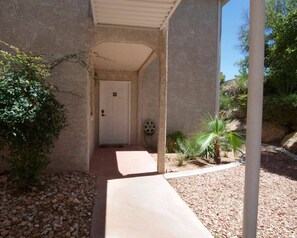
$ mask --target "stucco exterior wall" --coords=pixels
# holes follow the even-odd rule
[[[137,95],[138,97],[137,90],[137,72],[127,71],[120,71],[100,70],[96,70],[96,78],[97,84],[100,84],[100,80],[122,81],[130,81],[131,83],[131,114],[130,121],[131,125],[130,140],[132,145],[137,143],[137,110],[138,100]],[[98,119],[96,120],[97,122],[96,130],[99,133],[99,123],[100,121],[99,116],[100,118],[99,111],[99,86],[97,90],[98,93],[97,96],[98,99],[96,107],[97,112],[96,114]],[[99,135],[98,133],[97,136],[97,143],[99,143],[98,139]]]
[[[95,72],[93,66],[90,70],[89,77],[87,81],[88,83],[88,132],[89,137],[88,144],[88,158],[90,159],[93,154],[96,144],[96,117],[96,111],[95,113],[96,107],[95,109],[96,103],[96,82],[94,78],[95,74]]]
[[[143,76],[140,82],[142,89],[139,100],[141,104],[141,126],[143,127],[144,123],[147,120],[153,120],[156,124],[158,130],[159,123],[158,125],[159,117],[159,74],[159,61],[156,57],[151,64],[144,70]],[[143,128],[142,127],[141,134],[141,140],[140,140],[143,145],[148,146],[145,144],[152,145],[157,145],[157,139],[158,135],[156,130],[154,135],[150,136],[146,136],[143,132]]]
[[[169,29],[168,86],[168,104],[167,133],[179,130],[187,134],[195,134],[200,128],[200,122],[204,115],[215,113],[216,95],[217,50],[217,28],[218,26],[216,1],[203,0],[199,1],[191,0],[183,0],[170,20]],[[158,70],[158,63],[156,59],[144,72],[143,81],[143,97],[142,120],[149,118],[158,122],[159,79]],[[146,111],[149,106],[150,110]]]
[[[41,0],[0,0],[0,7],[1,11],[0,18],[0,39],[23,49],[43,54],[52,59],[61,57],[67,54],[74,53],[81,51],[88,51],[92,45],[91,30],[93,26],[92,20],[89,16],[89,2],[78,0],[67,1],[53,0],[49,1]],[[77,64],[69,63],[63,63],[54,70],[53,75],[47,80],[52,84],[56,85],[59,89],[56,95],[59,101],[66,106],[69,126],[63,131],[52,153],[53,160],[50,166],[50,170],[77,170],[88,171],[88,109],[87,105],[88,101],[87,95],[88,91],[87,87],[88,71]]]
[[[158,125],[159,111],[159,62],[158,57],[141,73],[140,79],[138,72],[97,70],[95,80],[92,85],[92,77],[88,71],[77,64],[71,63],[61,63],[54,71],[48,81],[58,87],[57,98],[66,107],[69,126],[62,133],[53,150],[50,170],[74,170],[89,171],[89,159],[99,139],[99,80],[119,80],[131,81],[131,144],[145,143],[142,130],[143,122],[147,119],[153,119]],[[23,49],[43,54],[50,59],[55,59],[71,53],[86,52],[103,42],[121,42],[143,44],[149,47],[160,56],[163,44],[161,31],[139,28],[108,26],[94,26],[90,13],[89,1],[75,0],[68,1],[52,0],[0,0],[0,39]],[[216,90],[217,50],[217,6],[215,0],[183,0],[170,20],[169,33],[168,118],[167,133],[178,130],[188,134],[195,133],[199,128],[200,120],[204,114],[209,113],[213,114],[215,110]],[[150,144],[157,144],[157,133],[151,138],[146,138]]]

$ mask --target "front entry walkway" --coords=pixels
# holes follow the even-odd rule
[[[152,157],[146,151],[139,147],[122,147],[117,148],[97,148],[91,160],[90,172],[97,176],[97,195],[93,213],[91,237],[94,238],[186,238],[197,238],[212,237],[208,231],[201,223],[190,209],[182,200],[162,175],[156,175],[156,163]]]

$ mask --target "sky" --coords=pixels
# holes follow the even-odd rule
[[[238,67],[234,64],[238,61],[243,58],[240,51],[237,47],[239,44],[238,38],[237,40],[240,24],[241,26],[244,20],[242,16],[244,11],[249,9],[249,0],[231,0],[223,7],[222,18],[222,28],[221,51],[221,70],[226,76],[226,80],[234,79],[234,75],[238,74]]]

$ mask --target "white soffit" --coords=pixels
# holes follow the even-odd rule
[[[95,24],[116,25],[125,26],[142,27],[147,28],[160,29],[164,26],[178,6],[181,0],[91,0],[93,17]]]
[[[110,42],[106,42],[98,45],[94,50],[93,59],[95,69],[117,70],[134,71],[138,71],[146,60],[152,53],[152,49],[144,45],[138,44],[122,43]]]

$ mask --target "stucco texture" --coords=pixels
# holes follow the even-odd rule
[[[0,39],[23,49],[43,54],[49,59],[55,59],[69,54],[81,52],[88,52],[103,42],[110,42],[143,44],[151,48],[157,56],[148,67],[140,72],[130,71],[94,70],[97,75],[93,81],[91,72],[77,64],[65,62],[56,67],[52,76],[47,80],[52,84],[58,87],[57,98],[67,109],[68,126],[62,133],[53,150],[50,170],[74,170],[89,171],[89,158],[93,152],[94,147],[99,143],[99,80],[122,80],[131,81],[131,144],[144,143],[143,122],[147,119],[153,119],[158,124],[160,110],[159,103],[160,68],[164,87],[166,80],[166,64],[161,60],[167,57],[163,31],[140,28],[109,26],[94,26],[90,12],[90,6],[89,1],[75,0],[0,0]],[[216,96],[216,86],[218,25],[216,1],[202,0],[183,0],[172,17],[169,24],[168,92],[168,114],[167,133],[178,130],[188,134],[198,132],[201,118],[206,114],[215,112]],[[157,144],[157,132],[153,138],[147,138],[151,144]],[[86,53],[85,61],[90,59]],[[161,124],[165,125],[163,115]],[[163,64],[159,65],[159,58]]]
[[[0,0],[0,7],[1,11],[0,18],[0,39],[16,46],[22,49],[45,55],[50,59],[58,58],[71,53],[77,53],[80,51],[88,51],[92,42],[91,31],[92,22],[89,16],[89,5],[88,1],[74,0],[70,1],[50,0]],[[88,113],[87,80],[89,76],[87,70],[76,64],[70,63],[63,63],[54,70],[53,75],[47,80],[52,84],[57,86],[59,90],[56,94],[59,101],[64,104],[67,111],[68,121],[68,126],[62,133],[52,153],[53,159],[49,169],[56,170],[77,170],[88,171],[88,119],[87,121]]]
[[[191,0],[183,0],[170,20],[169,29],[169,36],[168,79],[168,100],[167,133],[179,130],[186,134],[191,135],[197,133],[201,126],[201,121],[206,114],[215,114],[216,93],[217,47],[217,29],[218,25],[217,12],[217,6],[214,1],[203,0],[199,1]],[[158,123],[159,93],[159,70],[158,59],[156,59],[144,72],[142,83],[143,90],[142,101],[142,121],[148,119],[152,119]]]

